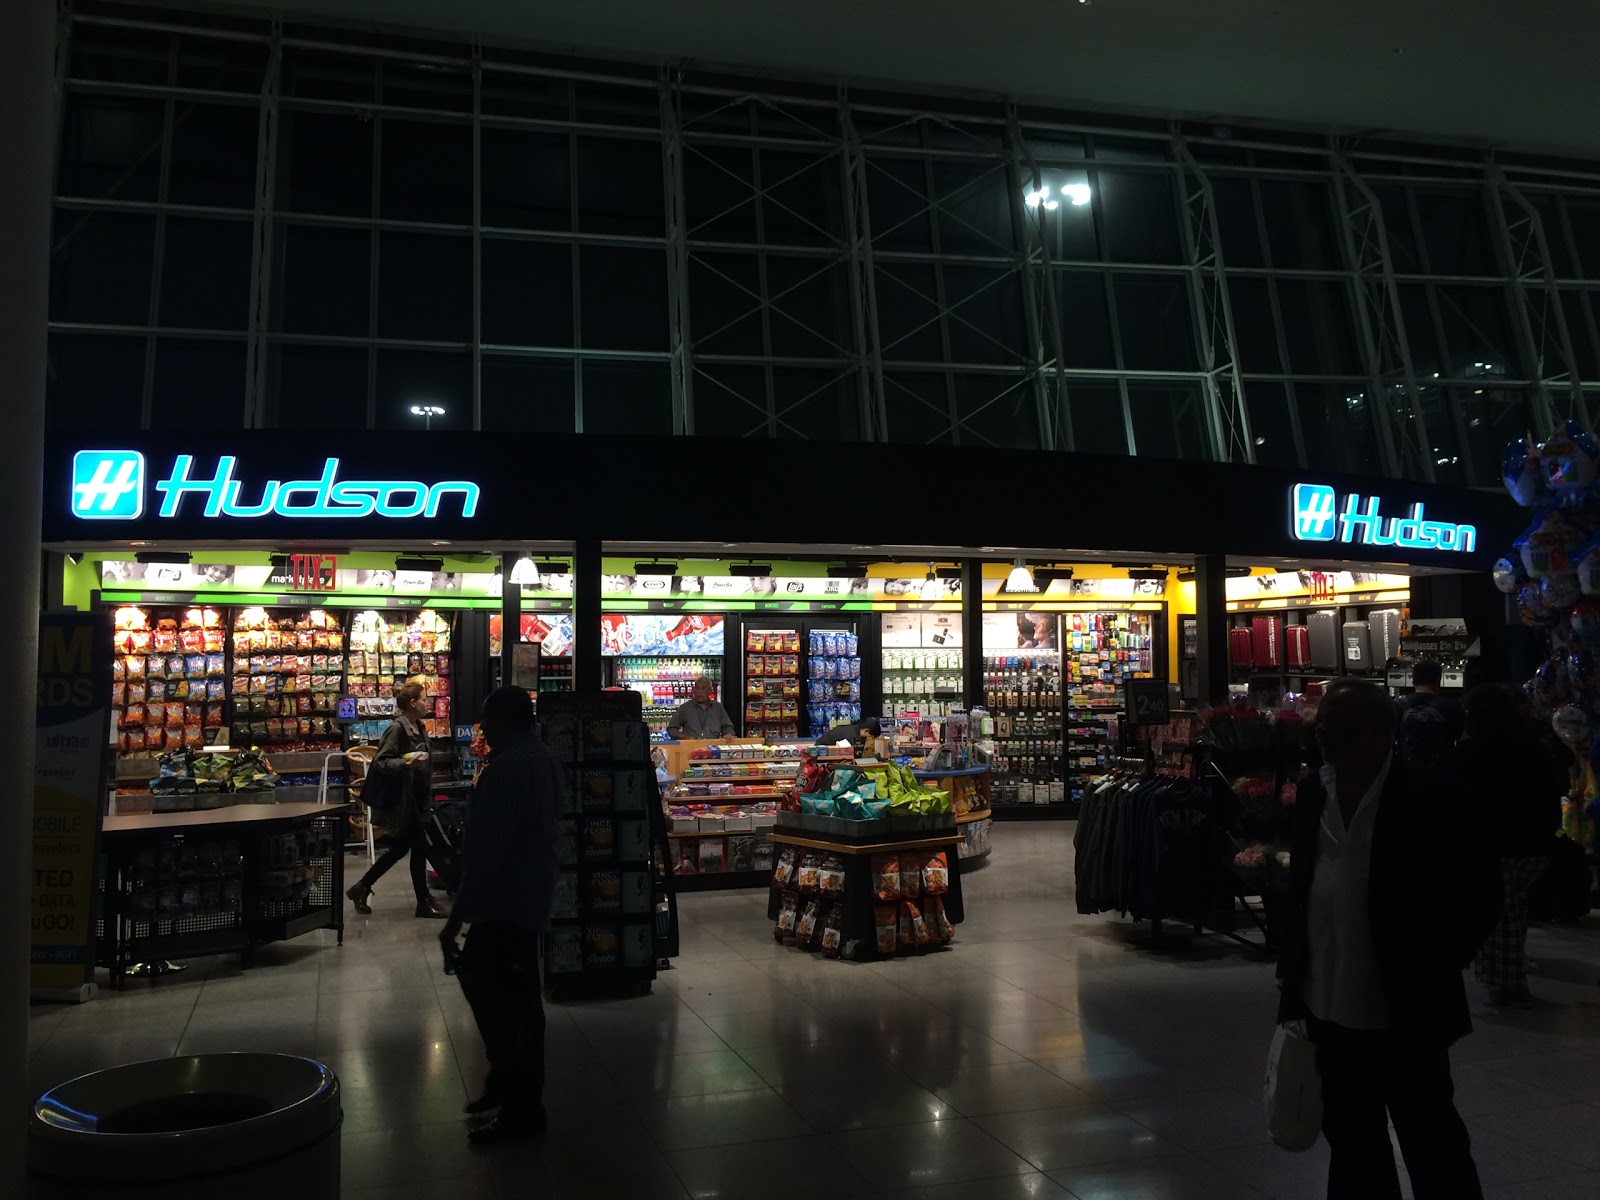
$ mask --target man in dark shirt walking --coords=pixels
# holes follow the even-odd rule
[[[540,1134],[547,1124],[543,1105],[545,1020],[540,992],[539,940],[548,925],[557,868],[557,825],[565,790],[563,774],[535,733],[532,701],[524,689],[503,686],[486,697],[479,722],[490,750],[470,801],[462,880],[451,915],[440,935],[448,958],[457,956],[457,938],[463,924],[471,926],[456,971],[480,1031],[490,1068],[482,1097],[466,1106],[470,1115],[500,1109],[497,1117],[469,1131],[472,1144],[488,1144]]]

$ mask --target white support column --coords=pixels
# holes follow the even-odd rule
[[[0,578],[0,623],[14,638],[9,685],[12,701],[8,719],[0,722],[0,753],[11,781],[6,804],[0,806],[0,1087],[5,1088],[0,1118],[0,1195],[22,1195],[27,1080],[34,720],[39,612],[42,436],[47,356],[47,301],[49,281],[50,202],[57,100],[53,86],[57,24],[53,0],[9,0],[0,7],[0,138],[0,304],[0,395],[6,398],[6,433],[0,481],[0,511],[7,513],[0,553],[8,568]]]

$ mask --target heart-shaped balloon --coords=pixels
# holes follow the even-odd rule
[[[1525,438],[1510,442],[1504,455],[1502,467],[1504,483],[1515,502],[1523,507],[1534,507],[1548,499],[1548,492],[1537,449]]]

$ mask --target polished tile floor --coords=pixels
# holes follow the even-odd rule
[[[907,1198],[993,1200],[1298,1200],[1322,1195],[1327,1150],[1288,1155],[1265,1139],[1259,1080],[1274,1013],[1272,970],[1221,939],[1170,935],[1162,948],[1125,920],[1076,915],[1072,898],[1070,826],[1026,824],[996,828],[992,863],[966,877],[968,920],[947,952],[871,966],[824,961],[772,943],[761,892],[699,894],[682,898],[683,955],[646,998],[549,1008],[551,1137],[537,1145],[469,1151],[459,1110],[484,1069],[476,1032],[455,981],[441,974],[434,925],[412,919],[402,874],[392,875],[375,898],[376,916],[353,919],[343,949],[322,935],[275,948],[247,973],[230,960],[197,963],[182,976],[135,984],[78,1009],[33,1009],[31,1082],[35,1089],[99,1066],[173,1053],[257,1049],[317,1055],[335,1068],[344,1086],[343,1195],[354,1200],[551,1196],[606,1200]],[[1586,926],[1535,931],[1531,944],[1539,1005],[1530,1012],[1477,1012],[1477,1033],[1457,1047],[1457,1083],[1489,1195],[1500,1200],[1576,1200],[1600,1195],[1600,919]]]

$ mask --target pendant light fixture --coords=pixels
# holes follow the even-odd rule
[[[1005,590],[1009,593],[1032,593],[1038,591],[1033,575],[1022,558],[1017,558],[1011,571],[1006,579]]]
[[[937,577],[933,564],[930,563],[927,574],[920,591],[920,600],[925,601],[936,601],[942,599],[945,593],[945,586]]]

